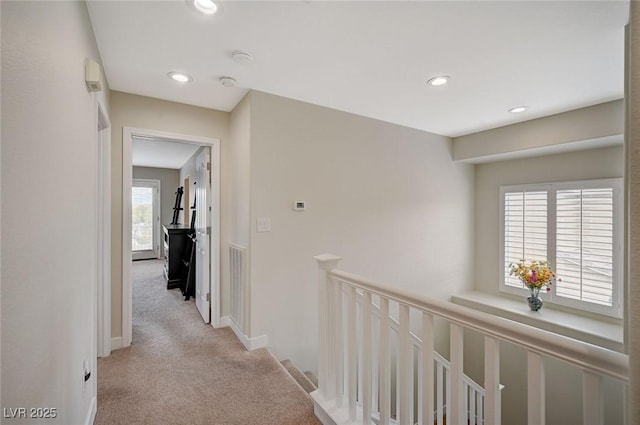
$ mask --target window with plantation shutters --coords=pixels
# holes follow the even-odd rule
[[[622,269],[621,253],[622,233],[622,179],[597,180],[501,187],[501,252],[502,290],[518,293],[526,291],[520,280],[509,275],[510,265],[522,259],[531,260],[548,260],[559,278],[544,301],[621,317]]]

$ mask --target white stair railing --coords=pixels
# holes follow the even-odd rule
[[[585,425],[600,425],[604,424],[602,377],[608,376],[628,385],[628,356],[620,353],[443,301],[393,288],[337,269],[340,258],[329,254],[316,256],[319,266],[319,325],[318,390],[312,394],[316,404],[316,412],[324,424],[394,424],[405,425],[443,423],[444,415],[448,424],[478,424],[497,425],[501,424],[499,341],[509,342],[526,350],[528,366],[528,425],[545,425],[544,401],[545,397],[543,357],[559,359],[583,371],[583,416]],[[463,374],[463,332],[466,327],[484,335],[484,389]],[[435,316],[448,321],[450,329],[450,365],[435,352],[433,325]],[[410,313],[420,316],[420,329],[415,336],[410,329]],[[389,316],[390,303],[398,308],[398,321]],[[395,406],[391,404],[392,391],[395,391]]]
[[[435,403],[434,424],[440,425],[444,423],[444,418],[446,411],[446,402],[450,397],[448,390],[450,383],[450,362],[437,352],[433,350],[433,356],[435,372],[435,386],[438,397]],[[467,375],[463,375],[463,382],[465,398],[465,409],[469,424],[482,425],[483,418],[484,389]],[[370,302],[373,320],[373,347],[378,346],[378,334],[375,330],[380,327],[380,307],[373,302]],[[422,354],[422,340],[414,333],[410,331],[409,334],[413,358],[412,365]],[[373,400],[372,405],[374,421],[379,421],[377,398],[378,385],[373,384]],[[388,320],[390,330],[393,334],[400,335],[399,322],[389,314]],[[417,411],[413,403],[415,399],[412,394],[410,398],[412,419],[411,423],[416,423],[416,416],[420,416],[421,412]],[[372,381],[377,384],[378,358],[373,358]],[[363,291],[356,289],[358,308],[362,308],[365,297]],[[362,370],[359,368],[359,378]],[[358,400],[363,400],[359,395]],[[361,383],[358,388],[362,387]]]

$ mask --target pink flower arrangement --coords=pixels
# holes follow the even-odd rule
[[[521,259],[518,263],[510,263],[510,275],[517,276],[529,290],[538,290],[545,288],[548,293],[551,289],[551,285],[555,282],[560,280],[556,275],[549,265],[548,261],[528,260]]]

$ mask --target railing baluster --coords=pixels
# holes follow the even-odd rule
[[[414,347],[416,351],[417,359],[417,393],[414,395],[417,399],[417,416],[414,422],[418,425],[425,425],[423,421],[424,415],[424,408],[423,397],[425,393],[423,380],[424,370],[422,357],[423,355],[422,346],[417,343]]]
[[[445,413],[447,417],[451,418],[452,407],[452,403],[451,378],[451,368],[445,368],[445,376],[444,380],[445,384],[446,402],[446,411]]]
[[[423,425],[430,425],[433,423],[434,403],[433,391],[434,387],[434,363],[433,322],[433,315],[426,312],[422,314],[422,355],[421,364],[422,366],[421,381],[422,386],[421,399],[422,412],[421,413]],[[440,386],[438,393],[443,392]]]
[[[476,391],[476,406],[478,406],[478,408],[476,414],[476,419],[473,423],[477,425],[482,425],[484,417],[484,405],[483,407],[484,400],[482,396],[482,392]]]
[[[336,405],[341,408],[344,404],[344,345],[343,328],[344,324],[343,319],[343,311],[344,307],[343,302],[343,292],[342,283],[336,280],[333,290],[334,290],[335,301],[333,314],[334,314],[334,363],[333,367],[335,368],[335,387]]]
[[[363,393],[363,342],[362,304],[364,303],[364,290],[361,295],[357,289],[355,293],[356,305],[356,342],[357,364],[357,396],[356,398],[358,407],[362,405]],[[358,298],[362,298],[362,302],[358,303]]]
[[[475,423],[476,413],[476,393],[475,389],[474,389],[469,386],[468,385],[469,395],[469,399],[468,418],[471,422],[469,423]]]
[[[602,390],[602,377],[591,372],[587,371],[583,371],[583,425],[604,425],[604,402]]]
[[[463,419],[463,423],[467,424],[468,423],[469,415],[469,388],[468,386],[465,382],[463,385],[463,396],[464,394],[463,401],[463,413],[462,417]]]
[[[437,364],[437,393],[436,391],[437,399],[437,404],[436,408],[437,414],[436,413],[437,421],[437,425],[443,425],[444,407],[444,395],[445,391],[444,372],[444,366],[440,364]],[[447,397],[447,404],[449,401]]]
[[[484,399],[484,412],[485,420],[487,424],[497,425],[501,425],[501,406],[500,379],[500,352],[499,341],[491,337],[485,336],[484,341],[484,356],[485,360],[484,371],[485,379],[484,386],[485,390]]]
[[[380,425],[389,425],[391,405],[390,400],[390,350],[389,335],[390,331],[389,316],[389,299],[382,297],[380,299],[380,352],[379,357],[380,393]]]
[[[398,377],[398,394],[399,398],[398,417],[398,421],[399,425],[410,425],[409,404],[409,399],[411,391],[410,382],[411,348],[409,334],[409,307],[400,303],[400,311],[399,320],[400,324],[399,339]]]
[[[409,352],[411,355],[411,365],[410,367],[411,371],[409,377],[409,384],[411,389],[409,391],[409,424],[414,425],[416,422],[415,407],[417,394],[415,393],[416,383],[416,373],[419,377],[420,371],[415,371],[416,361],[416,354],[415,347],[409,337]]]
[[[372,381],[371,377],[372,373],[372,319],[371,305],[372,298],[371,293],[365,291],[363,302],[361,307],[362,319],[363,347],[362,348],[362,394],[363,416],[363,424],[371,424],[372,408]]]
[[[528,406],[528,425],[545,425],[545,380],[544,365],[540,355],[532,352],[527,352],[527,386],[528,390],[527,394]]]
[[[452,323],[450,326],[450,361],[451,377],[450,381],[452,398],[448,404],[449,409],[447,413],[448,423],[450,418],[452,424],[459,424],[463,423],[465,402],[464,401],[463,374],[463,327]],[[451,414],[449,417],[449,411]]]
[[[374,317],[373,322],[372,336],[373,340],[372,359],[372,412],[379,412],[379,385],[380,387],[379,378],[379,358],[380,336],[379,332],[380,326],[380,321]]]
[[[348,386],[348,399],[349,417],[351,421],[355,421],[356,417],[357,391],[357,356],[356,333],[356,295],[355,288],[349,285],[347,292],[347,338],[348,354],[347,358]]]
[[[319,328],[319,346],[318,361],[319,365],[318,370],[318,388],[322,396],[327,398],[327,381],[329,366],[329,354],[328,350],[329,346],[328,342],[329,330],[327,323],[329,323],[330,314],[329,310],[330,306],[327,299],[327,294],[330,289],[328,285],[332,284],[326,282],[327,278],[326,273],[319,275],[319,308],[318,312]]]

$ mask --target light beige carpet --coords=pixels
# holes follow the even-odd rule
[[[99,425],[136,424],[159,424],[194,425],[198,424],[237,425],[267,424],[320,425],[313,413],[313,405],[310,398],[266,349],[247,352],[229,328],[215,329],[203,323],[192,301],[184,302],[179,290],[166,291],[166,283],[161,275],[162,261],[151,260],[133,263],[133,343],[131,347],[114,351],[111,356],[98,360],[98,410],[95,423]]]

